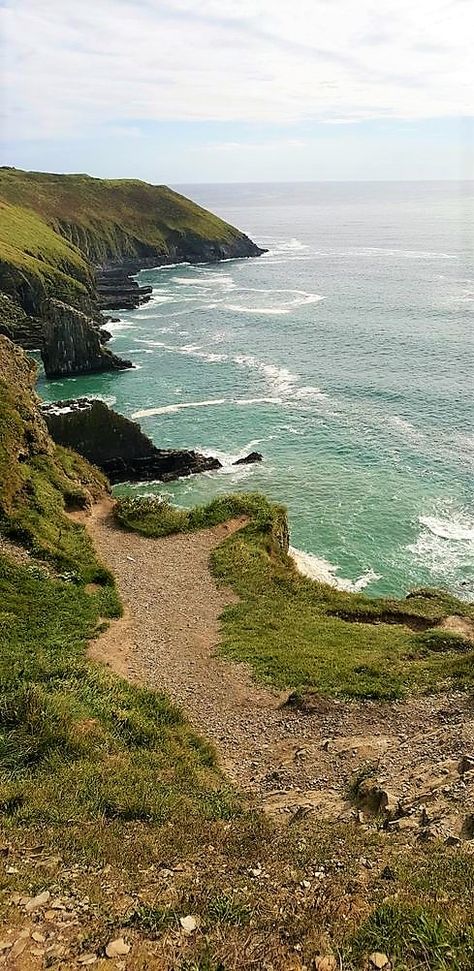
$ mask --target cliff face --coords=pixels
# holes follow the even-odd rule
[[[106,494],[108,486],[103,475],[78,455],[57,446],[52,440],[39,407],[39,400],[35,393],[36,367],[23,351],[6,338],[0,335],[0,532],[31,551],[34,555],[50,562],[57,568],[68,570],[75,566],[90,579],[97,575],[97,565],[93,551],[83,531],[65,515],[64,510],[85,506],[93,498]]]
[[[111,482],[157,480],[165,481],[218,468],[221,464],[218,460],[187,450],[159,450],[142,431],[139,425],[111,409],[101,400],[83,398],[42,405],[42,412],[52,436],[56,443],[73,448],[104,471]]]
[[[65,377],[76,374],[125,369],[132,366],[131,362],[122,359],[115,355],[101,343],[99,332],[90,318],[85,314],[58,300],[51,299],[46,306],[46,317],[43,329],[41,352],[46,375],[50,378]]]
[[[154,186],[134,180],[102,180],[83,175],[56,175],[45,173],[31,173],[0,167],[0,288],[35,324],[28,328],[26,318],[21,331],[12,332],[2,320],[2,308],[0,304],[0,332],[9,334],[23,346],[38,346],[38,321],[48,321],[52,298],[85,314],[97,329],[102,321],[99,310],[136,307],[150,296],[147,288],[140,288],[129,277],[141,269],[176,262],[216,262],[223,259],[259,256],[263,251],[244,234],[166,186]],[[89,369],[78,348],[66,373],[79,373]],[[103,354],[100,369],[117,367],[112,355]],[[54,331],[50,326],[46,336],[49,342]]]
[[[72,448],[105,472],[111,482],[160,480],[166,481],[221,468],[219,459],[188,450],[159,449],[136,423],[109,408],[103,401],[95,399],[82,398],[42,405],[42,412],[52,437],[57,444]],[[259,462],[263,456],[255,452],[238,462]]]

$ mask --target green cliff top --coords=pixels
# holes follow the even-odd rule
[[[261,252],[245,235],[216,216],[165,186],[156,186],[135,180],[103,180],[84,175],[63,175],[30,172],[0,167],[0,289],[14,297],[30,313],[41,314],[41,301],[50,294],[87,310],[94,292],[92,267],[134,261],[138,265],[142,262],[191,259],[198,261],[215,260],[229,256],[254,256]]]

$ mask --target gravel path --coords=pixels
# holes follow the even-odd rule
[[[225,606],[237,600],[230,589],[218,588],[209,570],[209,558],[213,549],[246,521],[240,519],[192,534],[179,534],[156,540],[117,529],[111,516],[111,501],[95,506],[86,523],[97,549],[114,572],[125,607],[125,615],[92,645],[91,657],[111,666],[120,675],[163,691],[180,704],[194,726],[215,744],[227,775],[248,797],[271,812],[293,812],[301,806],[331,818],[350,818],[354,808],[347,801],[348,785],[354,774],[369,763],[377,769],[377,780],[407,804],[416,803],[426,793],[440,816],[449,817],[452,832],[453,820],[472,808],[472,779],[462,779],[458,767],[464,755],[474,755],[474,714],[472,702],[465,694],[453,693],[389,703],[317,699],[310,714],[297,711],[283,705],[290,691],[279,694],[256,684],[247,665],[228,662],[215,655],[220,636],[220,616]]]

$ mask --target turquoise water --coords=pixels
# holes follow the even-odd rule
[[[474,598],[474,405],[473,401],[474,183],[396,183],[334,184],[190,186],[179,189],[223,216],[270,250],[263,258],[198,267],[185,265],[142,272],[141,282],[154,285],[153,301],[138,310],[122,314],[111,347],[137,364],[134,371],[40,383],[40,393],[49,399],[98,393],[127,416],[137,416],[146,432],[162,447],[192,447],[220,456],[224,470],[165,486],[177,502],[190,505],[229,490],[261,490],[288,505],[293,546],[309,554],[305,565],[347,587],[365,587],[368,593],[402,593],[419,584],[441,585]],[[262,465],[232,469],[230,461],[255,448],[264,454]],[[163,492],[163,486],[146,486],[147,491]]]

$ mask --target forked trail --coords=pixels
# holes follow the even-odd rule
[[[152,539],[118,529],[111,516],[112,502],[108,501],[95,506],[86,523],[97,550],[114,573],[126,609],[123,619],[113,622],[107,632],[91,645],[91,657],[112,667],[120,675],[165,692],[180,705],[195,728],[215,744],[223,767],[232,781],[254,801],[273,812],[290,812],[301,805],[330,818],[348,818],[351,811],[346,792],[353,773],[368,762],[377,763],[377,777],[409,802],[425,791],[432,791],[431,802],[441,807],[446,821],[466,810],[466,786],[460,801],[440,791],[452,786],[455,797],[459,781],[458,762],[464,752],[474,752],[474,710],[467,696],[454,694],[391,703],[321,700],[312,715],[297,713],[283,704],[289,693],[279,694],[256,684],[247,665],[229,662],[215,655],[220,639],[220,616],[226,605],[237,602],[231,589],[218,588],[209,568],[209,555],[225,538],[245,524],[241,518],[200,532]]]

